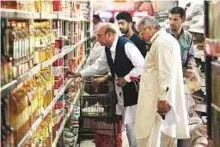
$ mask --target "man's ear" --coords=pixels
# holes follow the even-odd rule
[[[133,22],[129,22],[129,26],[132,27],[133,26]]]

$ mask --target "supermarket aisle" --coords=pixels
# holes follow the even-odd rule
[[[91,141],[93,140],[87,140],[89,141],[85,141],[81,142],[81,143],[80,147],[95,147],[95,144]],[[129,147],[128,141],[126,136],[126,132],[125,131],[122,133],[123,145],[122,147]]]

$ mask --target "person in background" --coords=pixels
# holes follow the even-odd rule
[[[167,29],[167,32],[171,34],[172,36],[176,38],[179,43],[181,51],[181,56],[182,64],[183,68],[188,68],[187,66],[190,64],[194,64],[189,62],[194,62],[195,64],[194,56],[193,39],[192,35],[187,31],[183,29],[183,23],[185,22],[186,14],[185,10],[181,7],[177,6],[175,7],[173,7],[169,12],[169,22],[170,28]]]
[[[109,22],[114,24],[114,20],[115,22],[114,17],[111,17],[109,20]]]
[[[183,24],[185,21],[186,17],[186,13],[184,9],[182,7],[176,6],[177,7],[173,7],[169,12],[169,22],[170,28],[167,29],[168,34],[169,33],[176,38],[179,43],[180,47],[182,64],[184,73],[184,77],[187,79],[189,79],[190,76],[194,75],[196,75],[198,83],[200,83],[199,80],[200,79],[197,73],[196,68],[196,64],[194,58],[193,38],[194,37],[187,31],[183,29]],[[177,146],[179,147],[183,146],[184,140],[179,139],[177,142]],[[198,85],[198,88],[200,88],[201,85]],[[187,87],[185,88],[189,88],[189,89],[191,88]],[[189,75],[190,75],[189,77],[188,76]]]
[[[93,16],[93,26],[94,24],[93,29],[93,34],[91,40],[91,41],[95,43],[96,41],[96,37],[97,31],[102,22],[102,21],[99,15],[95,14]]]
[[[120,12],[116,17],[116,18],[118,22],[119,28],[122,34],[124,34],[124,38],[125,37],[131,40],[137,47],[140,51],[143,56],[144,57],[145,57],[147,52],[145,42],[142,40],[140,38],[136,33],[135,35],[133,28],[132,30],[133,24],[132,17],[129,12],[128,12],[122,11],[124,12]]]
[[[113,24],[109,23],[105,23],[98,28],[97,39],[101,45],[105,47],[105,51],[99,59],[92,65],[88,67],[79,73],[75,73],[70,71],[66,73],[74,77],[88,77],[92,76],[96,74],[102,74],[106,72],[110,69],[113,81],[115,92],[117,96],[116,113],[118,116],[122,115],[123,119],[123,124],[124,122],[127,131],[130,132],[130,141],[134,144],[130,147],[137,147],[136,137],[133,130],[133,126],[135,117],[137,101],[138,93],[134,83],[130,80],[131,76],[137,77],[141,75],[143,68],[144,63],[144,59],[140,52],[137,48],[131,41],[126,38],[118,36],[117,31],[113,26]],[[119,131],[117,135],[117,147],[122,146],[121,131]],[[100,145],[100,147],[104,147],[105,145],[101,143],[106,142],[106,141],[99,139],[95,139],[95,143]],[[104,136],[102,135],[96,138],[101,138]]]
[[[104,49],[105,47],[100,45],[100,44],[101,43],[97,42],[96,38],[98,27],[102,24],[101,17],[100,19],[99,15],[93,15],[93,23],[94,25],[93,36],[91,40],[92,40],[94,44],[92,48],[91,47],[90,52],[88,58],[87,58],[85,66],[88,66],[93,64],[101,55],[104,51]]]
[[[189,132],[187,116],[187,111],[185,103],[183,77],[181,62],[180,51],[180,47],[176,39],[169,34],[163,29],[161,29],[159,24],[153,17],[147,16],[143,17],[138,25],[138,29],[143,40],[149,40],[152,44],[150,49],[145,59],[144,71],[141,76],[140,85],[136,115],[135,124],[135,131],[138,141],[138,147],[160,147],[161,137],[161,129],[163,133],[173,138],[189,138]],[[164,129],[161,120],[166,117],[166,115],[172,108],[174,112],[176,112],[180,119],[180,122],[174,122],[174,124]]]

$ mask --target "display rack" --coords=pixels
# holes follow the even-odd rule
[[[206,80],[207,112],[207,122],[209,145],[214,147],[218,147],[220,144],[219,138],[220,132],[219,122],[220,118],[220,108],[219,104],[216,104],[216,101],[220,101],[220,97],[214,93],[219,91],[218,87],[220,87],[219,82],[219,74],[218,72],[214,73],[214,65],[218,62],[217,60],[220,56],[220,42],[219,21],[220,17],[219,16],[219,10],[220,2],[212,0],[213,1],[205,1],[205,33],[206,37],[205,42],[205,62],[206,70],[205,68],[206,76]],[[219,67],[215,66],[218,68],[220,69],[220,65]]]
[[[62,133],[67,121],[71,114],[74,108],[74,107],[76,104],[79,98],[80,94],[80,88],[74,95],[73,97],[75,97],[72,103],[71,104],[70,110],[63,121],[58,132],[57,133],[56,137],[53,142],[52,147],[56,147],[57,144],[59,139],[62,134]],[[86,60],[86,56],[83,60],[82,64],[81,64],[77,67],[76,72],[77,72],[81,69],[84,64]],[[77,137],[75,140],[75,144],[77,142]],[[78,133],[76,136],[78,137]],[[74,146],[75,147],[77,145],[74,145]]]
[[[5,96],[10,90],[15,88],[17,85],[18,84],[23,81],[31,77],[35,74],[39,72],[42,69],[50,65],[52,65],[53,62],[60,58],[61,58],[72,51],[77,47],[82,44],[90,38],[85,38],[74,45],[68,46],[66,46],[62,49],[63,51],[50,59],[46,61],[44,61],[44,62],[37,65],[31,69],[29,70],[31,71],[27,72],[19,77],[17,78],[19,79],[14,80],[7,84],[2,87],[1,88],[1,96]]]
[[[1,8],[0,10],[1,16],[2,18],[15,19],[55,19],[69,21],[87,21],[88,23],[88,20],[84,18],[80,17],[82,18],[73,18],[66,16],[62,13],[47,14],[45,13],[35,12],[31,12],[19,10],[11,9],[7,9]]]
[[[41,116],[34,122],[30,129],[23,138],[18,144],[18,147],[19,147],[23,146],[24,142],[30,137],[31,137],[33,133],[37,128],[43,120],[52,109],[52,108],[60,97],[64,92],[72,81],[72,79],[71,79],[67,82],[68,83],[64,85],[60,91],[49,105],[45,110],[41,112]]]
[[[80,92],[79,89],[78,91],[74,96],[75,98],[72,104],[71,105],[70,111],[69,112],[66,116],[62,123],[60,128],[52,145],[52,147],[56,147],[56,145],[62,133],[66,123],[72,112],[74,108],[74,106],[78,100]]]
[[[75,59],[74,68],[78,65],[76,72],[80,69],[85,61],[86,58],[87,48],[89,48],[89,43],[90,31],[88,31],[91,27],[90,21],[92,18],[92,11],[89,6],[90,0],[86,1],[74,1],[63,0],[60,4],[63,9],[49,11],[45,9],[40,8],[41,10],[36,11],[36,8],[31,10],[21,10],[20,8],[19,1],[15,2],[18,4],[14,9],[4,7],[0,9],[0,18],[7,22],[10,21],[18,21],[27,23],[30,33],[33,28],[29,25],[36,22],[41,22],[46,21],[51,24],[49,30],[57,30],[55,40],[62,41],[62,48],[56,48],[55,51],[60,51],[54,53],[53,56],[37,63],[32,66],[28,67],[29,70],[10,80],[2,85],[0,89],[1,93],[1,101],[10,101],[11,97],[11,92],[19,86],[28,80],[33,78],[42,71],[46,69],[50,71],[50,74],[53,74],[54,63],[59,60],[63,61],[62,62],[62,73],[64,73],[64,67],[71,66],[67,63],[63,63],[70,60],[74,61]],[[15,145],[11,140],[14,136],[14,132],[18,137],[19,130],[15,132],[9,128],[8,123],[4,124],[8,130],[3,131],[7,131],[4,135],[4,140],[1,141],[1,146],[24,146],[36,135],[35,133],[49,115],[52,119],[52,113],[55,113],[58,102],[62,99],[69,88],[76,81],[73,79],[63,79],[63,83],[59,89],[58,88],[56,93],[54,89],[55,94],[50,103],[46,104],[39,110],[39,114],[36,119],[31,117],[30,122],[30,126],[28,131],[24,131],[24,135],[20,135],[20,139],[17,139]],[[55,131],[50,129],[55,126],[49,126],[48,129],[52,131],[50,136],[51,138],[51,145],[55,147],[63,131],[65,125],[73,110],[78,99],[79,95],[79,89],[76,89],[78,92],[72,95],[72,100],[65,104],[62,109],[68,109],[67,113],[63,113],[63,119],[59,128],[55,132],[55,137],[51,134]],[[4,111],[6,115],[5,118],[8,119],[7,117],[9,109],[8,103],[1,104],[7,107]],[[67,10],[66,4],[76,10],[73,11],[71,9]],[[36,3],[44,3],[45,7],[48,3],[52,3],[51,1],[45,2],[38,2]],[[69,38],[69,43],[65,42],[64,38]],[[28,109],[32,110],[32,104],[29,104]],[[55,22],[59,22],[58,26],[54,27]],[[36,2],[31,0],[30,3],[34,4]],[[55,117],[59,118],[57,113]],[[47,91],[44,93],[41,95],[45,95]],[[7,3],[7,1],[0,3]],[[25,9],[29,9],[26,6]],[[51,40],[47,40],[48,43]],[[20,122],[23,126],[23,122]],[[53,88],[49,89],[52,91]],[[29,114],[33,113],[28,112]],[[51,123],[52,125],[56,124]],[[3,128],[3,124],[1,127]],[[78,5],[79,7],[75,6]]]

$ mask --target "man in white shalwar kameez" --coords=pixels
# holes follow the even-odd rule
[[[145,16],[147,17],[143,17],[139,23],[138,28],[140,35],[143,40],[149,40],[152,44],[150,50],[147,55],[145,59],[144,71],[141,76],[140,87],[137,107],[135,123],[135,131],[138,141],[138,147],[160,147],[161,131],[167,135],[173,138],[189,138],[189,132],[187,116],[187,111],[185,103],[184,92],[182,69],[180,53],[180,47],[176,39],[166,32],[165,30],[161,29],[157,21],[149,16]],[[164,129],[161,121],[161,117],[158,112],[166,116],[166,114],[170,112],[171,106],[180,118],[180,121]]]

